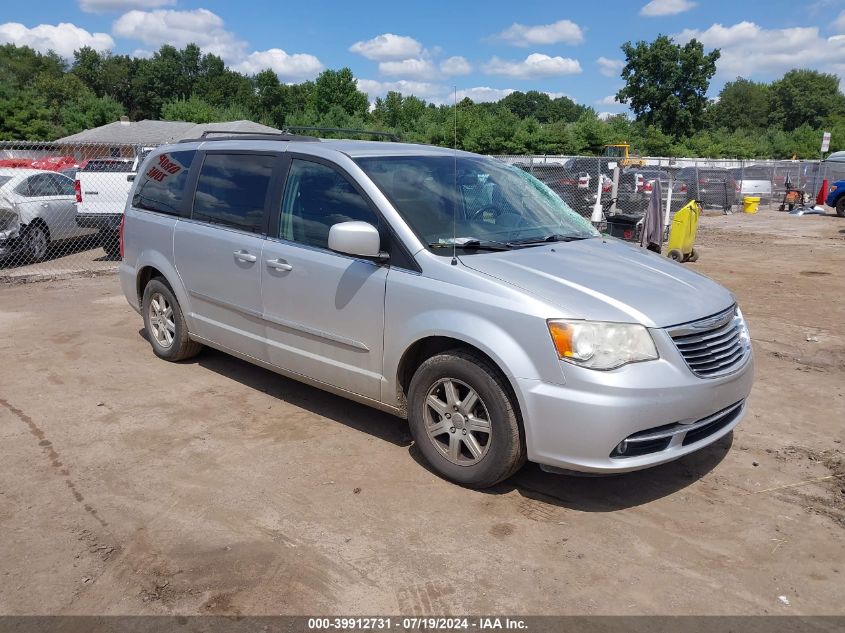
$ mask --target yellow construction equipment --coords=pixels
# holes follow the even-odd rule
[[[676,212],[672,220],[666,247],[668,258],[678,262],[695,262],[698,258],[699,254],[694,247],[697,229],[701,208],[697,201],[693,200]]]
[[[630,145],[625,142],[620,144],[609,144],[604,146],[605,148],[604,156],[607,158],[614,158],[621,168],[630,167],[643,167],[646,165],[645,160],[640,157],[636,156],[630,154]]]

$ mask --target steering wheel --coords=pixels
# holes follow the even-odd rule
[[[500,217],[498,216],[502,214],[502,212],[500,208],[492,204],[488,204],[473,212],[469,218],[470,221],[483,220],[483,216],[485,212],[491,212],[494,218]]]

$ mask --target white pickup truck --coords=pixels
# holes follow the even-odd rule
[[[76,222],[79,227],[98,229],[101,243],[107,254],[113,257],[119,256],[119,227],[123,212],[132,184],[130,177],[152,148],[145,148],[134,158],[107,157],[90,159],[77,170],[75,177],[76,209]]]

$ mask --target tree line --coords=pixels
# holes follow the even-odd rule
[[[845,149],[845,99],[835,75],[795,68],[769,84],[739,78],[726,84],[714,101],[705,96],[719,60],[719,50],[705,52],[698,41],[680,45],[663,35],[650,42],[626,43],[621,47],[627,61],[620,76],[626,84],[615,96],[631,108],[634,118],[623,115],[600,117],[594,108],[538,91],[515,92],[494,103],[475,103],[467,98],[458,103],[457,140],[459,148],[487,154],[599,154],[607,143],[630,143],[634,151],[643,155],[757,158],[818,158],[821,130],[832,131],[832,149]],[[114,121],[127,114],[131,120],[156,119],[208,122],[249,119],[282,129],[288,125],[389,130],[407,141],[452,146],[455,136],[455,106],[429,103],[415,96],[391,92],[370,104],[349,68],[324,71],[313,81],[285,85],[270,68],[250,77],[226,67],[222,59],[190,44],[181,50],[166,44],[147,59],[80,49],[69,63],[54,53],[42,54],[26,46],[0,45],[0,140],[51,140]]]

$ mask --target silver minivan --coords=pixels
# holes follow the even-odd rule
[[[408,419],[416,445],[437,473],[460,484],[485,488],[507,478],[529,459],[552,471],[619,473],[661,464],[703,448],[729,433],[742,419],[754,368],[748,330],[733,295],[719,284],[663,257],[600,234],[547,187],[526,172],[489,157],[428,146],[358,141],[321,141],[306,137],[282,136],[226,136],[161,147],[150,154],[135,178],[122,225],[120,279],[127,300],[141,314],[155,355],[172,362],[190,358],[205,344],[279,373]]]

